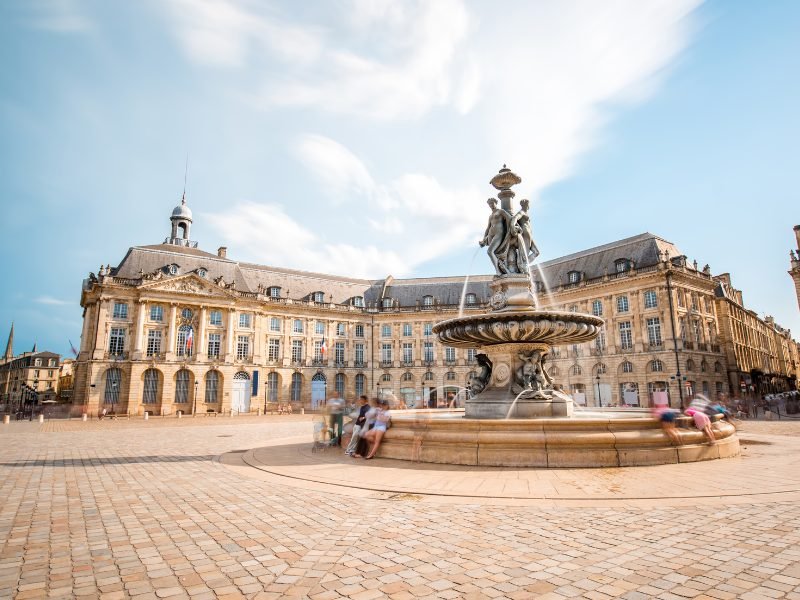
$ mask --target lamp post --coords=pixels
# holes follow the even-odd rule
[[[264,383],[264,411],[263,413],[265,417],[267,413],[267,404],[268,382],[268,377],[266,377]]]
[[[596,377],[598,398],[598,402],[600,407],[602,407],[602,399],[600,393],[600,377],[599,372]]]
[[[198,381],[195,377],[194,388],[193,409],[193,419],[196,415],[197,402],[198,388]]]

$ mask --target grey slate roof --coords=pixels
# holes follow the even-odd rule
[[[356,296],[362,296],[367,307],[380,305],[382,298],[390,297],[404,307],[415,307],[427,295],[433,296],[437,304],[458,305],[464,292],[465,276],[397,279],[391,277],[376,280],[358,279],[248,263],[241,263],[196,249],[166,244],[131,247],[113,274],[118,277],[138,279],[141,271],[148,274],[172,264],[179,265],[181,275],[204,267],[208,272],[207,279],[212,280],[222,276],[227,284],[234,281],[238,291],[253,292],[275,286],[281,287],[281,296],[302,299],[318,291],[324,292],[326,303],[347,304]],[[567,282],[567,272],[574,271],[582,272],[582,278],[591,279],[615,273],[615,260],[628,259],[638,268],[654,265],[660,260],[659,255],[666,250],[673,259],[682,254],[674,244],[650,233],[638,235],[541,263],[541,267],[551,287]],[[475,275],[468,278],[466,293],[474,293],[481,304],[489,300],[492,275]],[[534,272],[534,280],[540,276]]]

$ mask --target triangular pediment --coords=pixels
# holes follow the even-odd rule
[[[236,292],[213,282],[206,280],[193,272],[188,274],[151,281],[141,284],[138,289],[154,291],[173,292],[203,296],[230,298],[236,297]]]

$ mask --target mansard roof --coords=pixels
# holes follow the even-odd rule
[[[340,304],[350,303],[353,297],[362,296],[367,307],[380,305],[383,298],[390,298],[401,307],[415,307],[426,296],[432,296],[438,305],[459,305],[463,293],[474,293],[480,302],[487,302],[491,294],[489,286],[493,276],[483,275],[396,279],[392,277],[372,280],[339,276],[250,263],[242,263],[197,249],[167,244],[131,247],[113,274],[117,277],[138,279],[142,272],[147,274],[166,269],[169,265],[178,264],[181,275],[204,267],[207,272],[206,278],[213,281],[221,276],[226,284],[234,283],[237,291],[266,293],[268,288],[275,286],[281,288],[281,295],[297,299],[308,298],[315,292],[323,292],[325,301]],[[657,264],[665,250],[673,258],[682,254],[675,245],[651,233],[642,234],[599,246],[541,263],[541,267],[551,287],[567,282],[567,273],[574,271],[580,272],[583,279],[593,279],[616,273],[615,262],[622,259],[630,261],[637,269]]]
[[[632,262],[632,266],[638,269],[657,264],[660,259],[660,254],[667,250],[671,258],[682,255],[681,251],[672,243],[649,232],[637,235],[540,263],[550,286],[568,283],[567,273],[574,271],[581,273],[583,279],[591,279],[614,274],[616,270],[616,261],[626,259]]]

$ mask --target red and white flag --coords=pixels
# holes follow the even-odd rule
[[[320,348],[321,355],[324,357],[327,352],[327,346],[326,342],[325,337],[323,337]]]
[[[192,349],[193,343],[193,330],[194,329],[190,328],[187,335],[186,340],[186,350],[187,354],[190,354]]]

